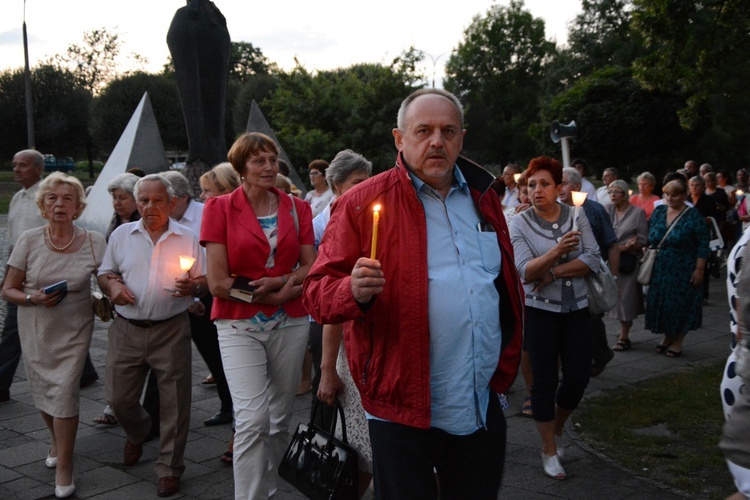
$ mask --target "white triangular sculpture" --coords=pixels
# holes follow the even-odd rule
[[[88,204],[77,224],[82,227],[105,234],[108,228],[114,213],[111,195],[106,188],[114,177],[134,167],[139,167],[148,174],[167,170],[169,166],[158,127],[150,100],[146,91],[87,197]]]

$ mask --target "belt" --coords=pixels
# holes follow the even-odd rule
[[[183,314],[183,312],[169,318],[161,320],[137,320],[125,318],[125,317],[118,313],[118,317],[137,327],[142,328],[149,328],[165,323],[174,319]]]

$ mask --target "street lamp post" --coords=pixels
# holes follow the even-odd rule
[[[446,55],[446,53],[442,53],[435,57],[428,53],[423,51],[423,54],[427,55],[431,59],[433,63],[432,82],[432,88],[435,88],[435,83],[436,65],[438,60],[444,55]]]

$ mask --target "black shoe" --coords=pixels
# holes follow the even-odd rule
[[[152,421],[152,425],[151,428],[144,441],[144,442],[148,442],[156,438],[160,437],[160,426],[158,422],[154,424]]]
[[[228,424],[233,422],[233,416],[232,412],[228,412],[220,411],[208,419],[204,420],[204,426],[214,426],[219,425]]]
[[[80,388],[85,388],[90,386],[95,383],[99,379],[99,375],[95,372],[93,376],[81,379],[79,385]]]

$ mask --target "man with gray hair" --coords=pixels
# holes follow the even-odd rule
[[[233,404],[225,375],[219,346],[217,329],[210,319],[210,312],[212,305],[212,297],[207,291],[188,309],[190,322],[191,336],[200,354],[214,378],[221,403],[219,411],[204,421],[204,425],[209,426],[228,424],[233,421]],[[181,172],[170,170],[160,174],[170,181],[175,192],[175,205],[170,215],[172,219],[189,228],[197,235],[200,235],[204,204],[193,200],[193,191],[187,178]],[[147,388],[147,394],[153,392]],[[153,386],[150,379],[149,385]]]
[[[620,177],[619,176],[617,169],[613,167],[607,167],[603,172],[602,177],[603,185],[596,190],[597,197],[596,201],[605,206],[611,204],[611,201],[609,195],[609,185]]]
[[[144,442],[152,425],[150,417],[140,404],[139,399],[149,368],[156,374],[160,399],[160,452],[155,468],[160,479],[157,492],[159,496],[171,496],[179,490],[179,479],[184,471],[183,457],[189,428],[191,393],[191,351],[189,323],[187,310],[206,289],[205,259],[196,234],[169,218],[176,202],[170,182],[157,173],[140,178],[133,189],[140,216],[140,221],[123,224],[112,233],[99,273],[98,283],[114,305],[117,315],[109,329],[109,346],[106,363],[106,396],[127,435],[124,451],[124,465],[134,466],[141,456]],[[182,256],[195,259],[188,272],[181,269]],[[119,275],[121,280],[107,278],[111,275]]]
[[[619,268],[620,252],[617,237],[612,226],[608,213],[601,204],[587,198],[582,205],[584,213],[589,222],[603,259],[607,262],[613,276],[617,279]],[[606,335],[606,328],[603,322],[603,313],[601,314],[591,314],[591,321],[593,346],[591,376],[596,376],[600,374],[608,363],[614,356],[614,352],[609,348]],[[571,192],[581,190],[581,175],[577,169],[568,167],[563,169],[563,181],[559,200],[571,206],[573,205]]]
[[[8,256],[12,252],[13,246],[22,232],[45,224],[36,202],[36,194],[39,187],[44,166],[44,156],[36,150],[28,149],[20,151],[14,155],[12,163],[13,167],[14,180],[21,185],[22,189],[15,193],[10,202],[8,216]],[[10,400],[10,389],[21,355],[21,347],[18,335],[17,316],[17,305],[7,302],[7,312],[0,342],[0,402]]]
[[[344,324],[344,338],[349,366],[367,415],[372,448],[375,498],[400,499],[437,498],[436,470],[442,498],[495,499],[501,485],[506,442],[506,424],[498,396],[507,390],[518,372],[522,334],[523,294],[500,201],[491,186],[496,177],[460,155],[463,144],[463,109],[459,99],[445,90],[428,88],[415,91],[402,102],[393,134],[398,152],[396,166],[353,187],[333,205],[331,218],[319,247],[319,255],[304,283],[303,303],[319,324]]]

